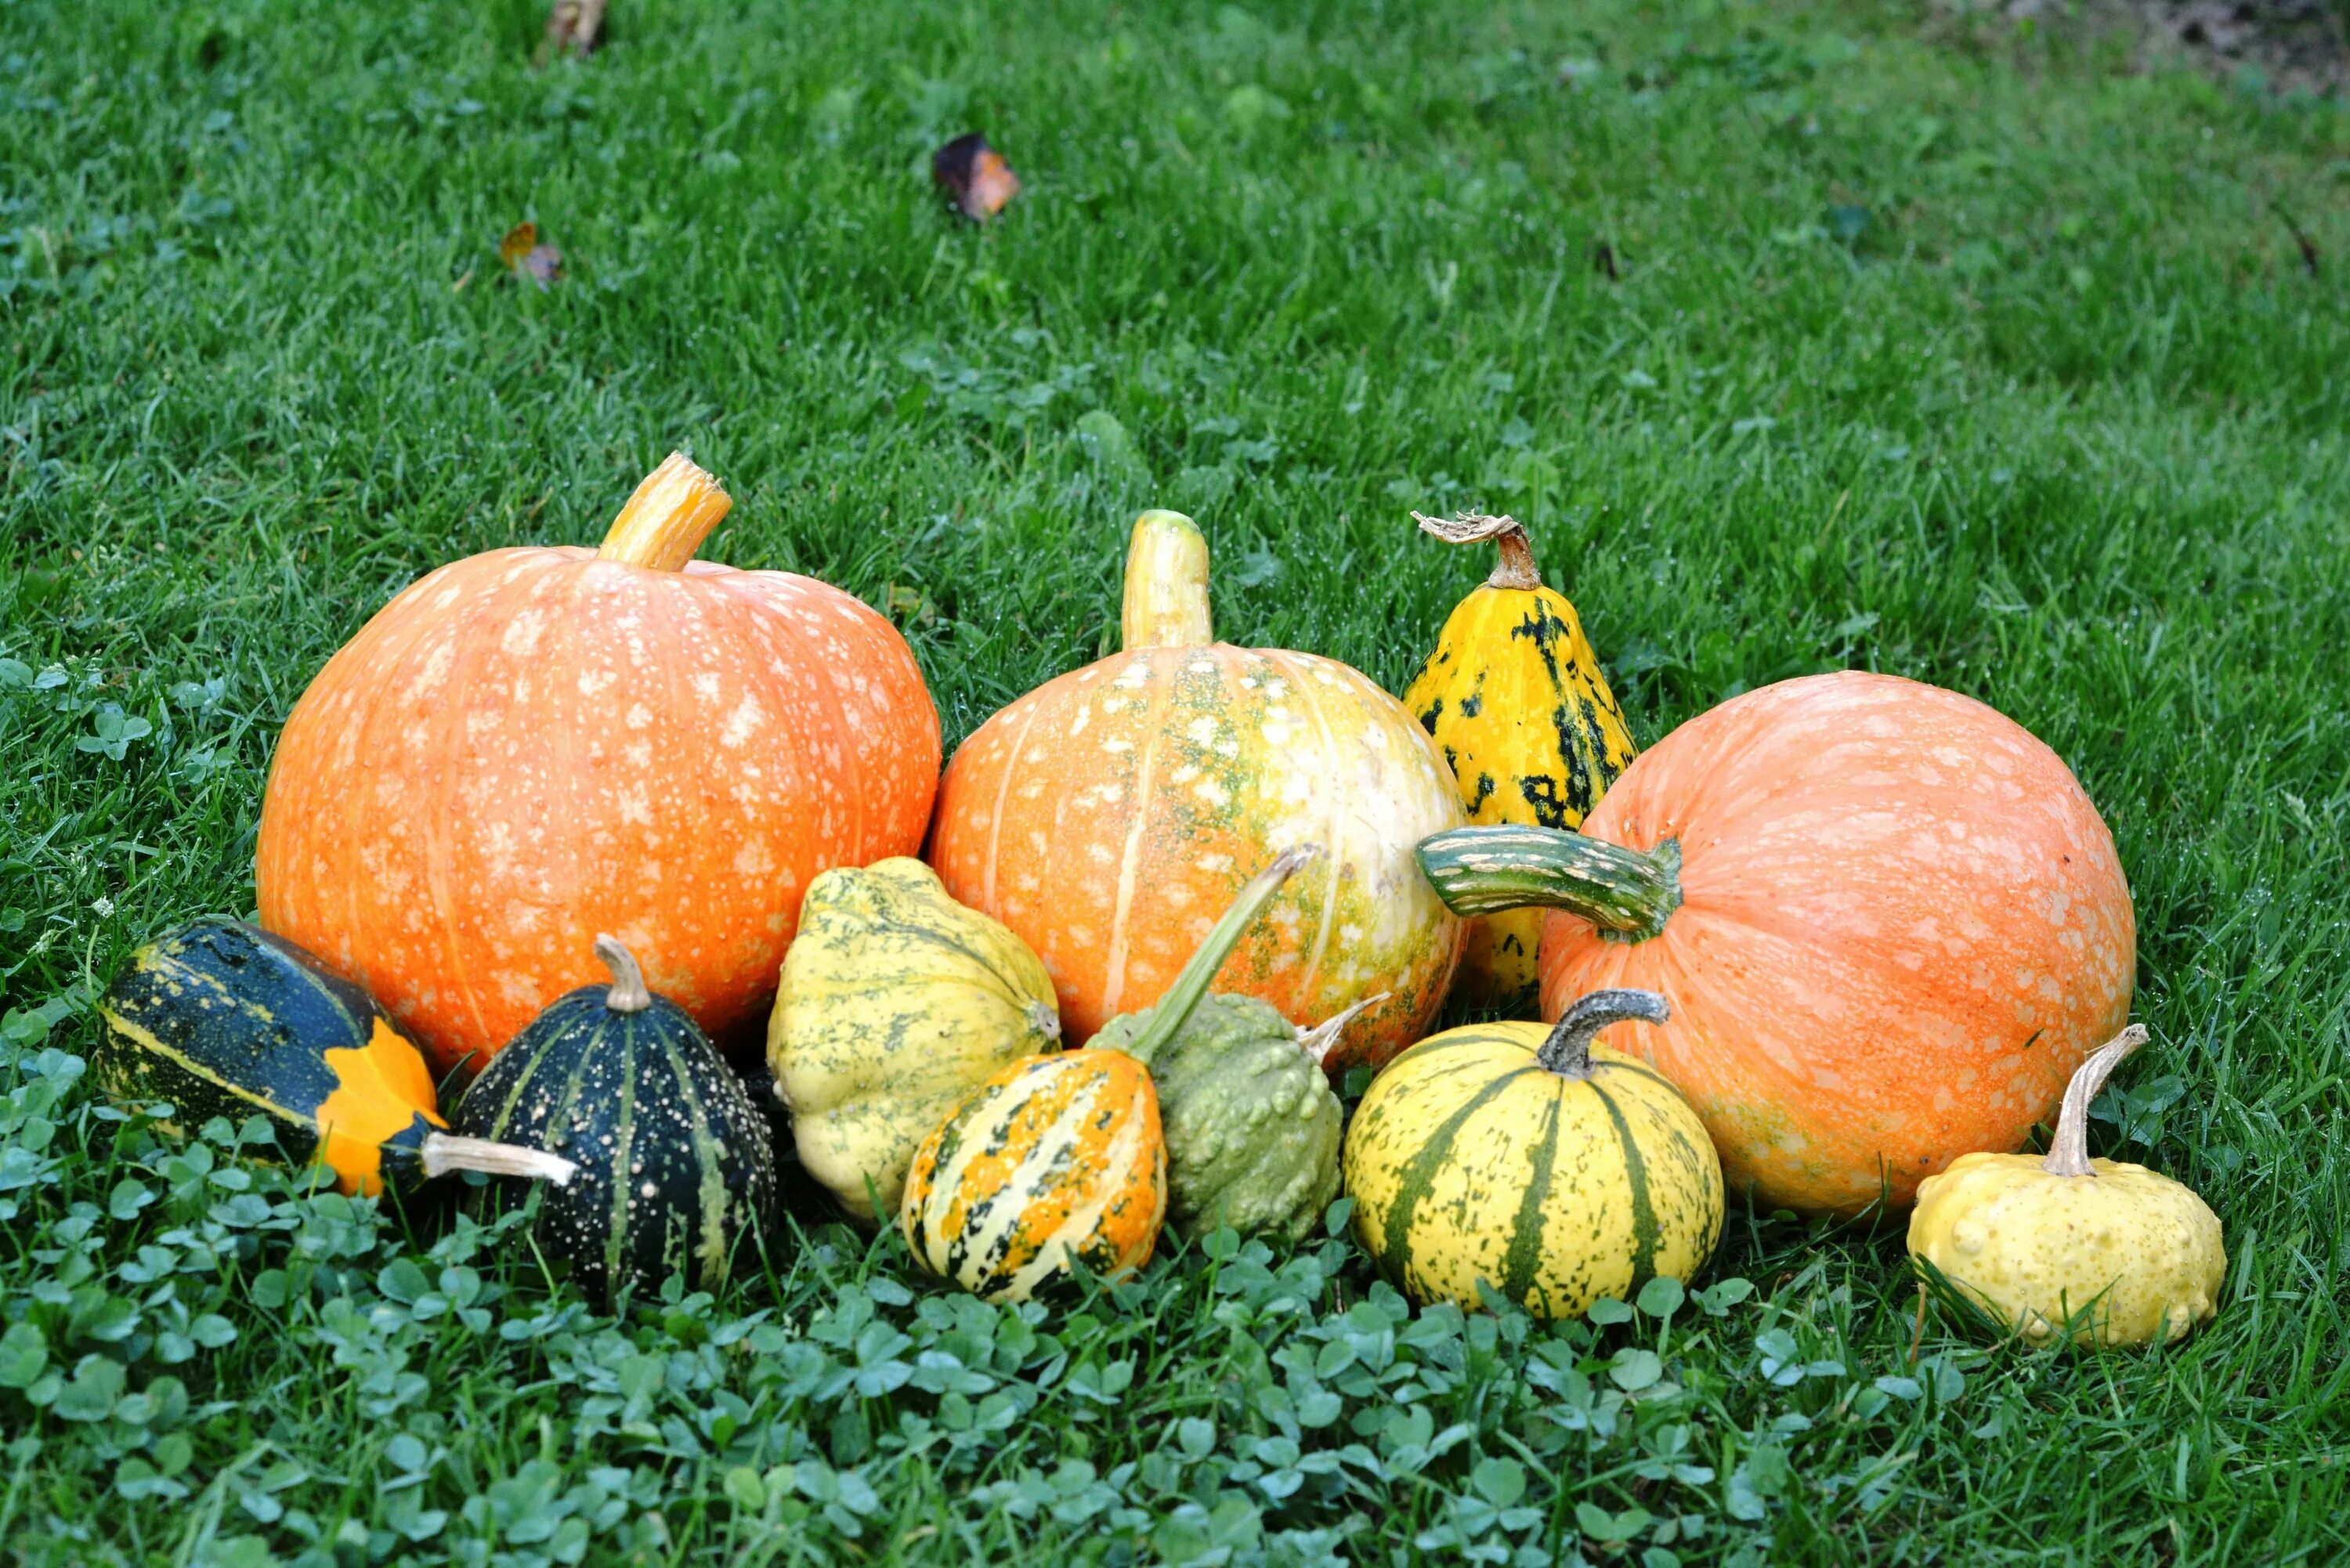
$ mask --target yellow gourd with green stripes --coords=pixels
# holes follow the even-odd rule
[[[1404,694],[1405,705],[1430,732],[1452,767],[1471,823],[1576,828],[1635,755],[1628,728],[1571,602],[1542,583],[1523,526],[1512,519],[1470,514],[1451,523],[1414,514],[1425,531],[1451,544],[1495,543],[1502,559],[1490,579],[1461,600],[1447,619],[1431,656]],[[1539,909],[1518,909],[1480,918],[1470,924],[1453,995],[1474,1005],[1532,1017],[1536,1005]]]
[[[1555,1027],[1509,1021],[1459,1028],[1429,1038],[1399,1057],[1370,1085],[1346,1136],[1343,1168],[1358,1239],[1389,1279],[1416,1300],[1480,1305],[1480,1282],[1540,1317],[1580,1317],[1599,1297],[1627,1298],[1658,1274],[1690,1280],[1711,1257],[1724,1220],[1722,1168],[1701,1122],[1679,1092],[1643,1061],[1591,1042],[1601,1028],[1627,1020],[1663,1023],[1667,1004],[1651,991],[1596,991],[1569,1009]]]

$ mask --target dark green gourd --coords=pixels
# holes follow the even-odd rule
[[[1208,934],[1159,1005],[1111,1019],[1088,1044],[1127,1053],[1146,1064],[1157,1090],[1169,1163],[1169,1217],[1185,1226],[1229,1225],[1239,1232],[1300,1239],[1310,1232],[1339,1189],[1342,1106],[1328,1084],[1321,1059],[1354,1013],[1385,1000],[1384,994],[1367,999],[1312,1031],[1299,1031],[1270,1004],[1257,998],[1207,991],[1239,939],[1303,857],[1293,850],[1249,884]]]
[[[567,1262],[583,1293],[608,1303],[625,1289],[648,1293],[681,1272],[689,1289],[716,1289],[772,1208],[776,1187],[769,1130],[735,1075],[691,1018],[674,1003],[648,992],[636,961],[617,940],[598,936],[595,950],[614,973],[613,985],[583,987],[556,1000],[492,1059],[456,1107],[458,1131],[560,1153],[580,1168],[567,1189],[543,1192],[533,1234],[547,1258]],[[518,1182],[494,1182],[489,1200],[495,1206],[519,1205],[529,1194]]]
[[[109,987],[99,1008],[105,1028],[93,1056],[96,1077],[112,1098],[142,1107],[167,1101],[173,1108],[169,1128],[197,1127],[218,1116],[237,1123],[258,1113],[274,1125],[279,1147],[291,1161],[330,1168],[344,1192],[373,1195],[387,1184],[403,1189],[452,1169],[473,1169],[565,1180],[569,1165],[536,1150],[510,1148],[449,1135],[438,1112],[435,1089],[423,1058],[361,989],[330,971],[313,955],[280,936],[217,916],[199,920],[136,950]]]

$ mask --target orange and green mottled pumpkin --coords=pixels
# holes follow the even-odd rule
[[[900,1228],[918,1264],[990,1300],[1022,1301],[1077,1260],[1097,1273],[1115,1273],[1142,1267],[1151,1256],[1167,1206],[1167,1158],[1155,1088],[1144,1066],[1120,1051],[1082,1050],[1022,1059],[988,1080],[920,1145],[908,1175],[900,1210]]]
[[[1137,521],[1128,563],[1125,651],[1047,682],[993,716],[960,747],[942,782],[929,857],[953,898],[1002,921],[1035,950],[1054,978],[1067,1038],[1081,1044],[1114,1016],[1156,1003],[1238,891],[1283,852],[1314,842],[1325,852],[1285,888],[1215,978],[1215,992],[1263,998],[1295,1024],[1314,1023],[1384,992],[1387,999],[1355,1018],[1325,1062],[1334,1075],[1358,1063],[1378,1065],[1422,1033],[1447,995],[1462,929],[1419,875],[1412,852],[1419,838],[1466,821],[1452,777],[1431,741],[1399,702],[1346,664],[1309,654],[1216,643],[1208,613],[1205,545],[1189,518],[1156,511]]]

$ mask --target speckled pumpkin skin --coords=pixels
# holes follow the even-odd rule
[[[717,1034],[755,1019],[767,1002],[807,884],[824,868],[917,852],[930,813],[941,751],[936,713],[909,648],[889,623],[849,596],[806,577],[695,562],[670,572],[557,547],[501,549],[442,566],[396,597],[333,657],[297,703],[280,737],[263,806],[255,869],[260,919],[366,987],[443,1072],[470,1056],[477,1067],[562,992],[597,978],[591,938],[607,931],[650,957],[647,981]]]
[[[810,884],[798,934],[785,960],[766,1048],[778,1095],[789,1109],[801,1165],[862,1223],[897,1213],[907,1168],[920,1140],[986,1079],[1014,1060],[1057,1048],[1060,1033],[1051,981],[1039,960],[999,923],[951,901],[931,867],[910,857],[892,857],[868,867],[828,870]]]
[[[1021,1060],[991,1078],[920,1145],[910,1170],[899,1211],[900,1229],[918,1264],[990,1301],[1024,1301],[1076,1260],[1104,1275],[1138,1269],[1149,1261],[1167,1206],[1166,1153],[1154,1085],[1141,1064],[1114,1050],[1082,1050]]]
[[[1681,1096],[1646,1063],[1595,1044],[1587,1078],[1567,1078],[1540,1066],[1536,1057],[1548,1032],[1535,1023],[1506,1021],[1444,1032],[1407,1051],[1373,1082],[1347,1132],[1343,1164],[1358,1239],[1390,1280],[1416,1300],[1479,1306],[1481,1281],[1540,1317],[1579,1317],[1601,1296],[1626,1299],[1657,1274],[1690,1280],[1713,1254],[1724,1219],[1722,1170],[1702,1125]]]
[[[2091,1316],[2073,1335],[2082,1347],[2176,1343],[2215,1314],[2227,1264],[2220,1220],[2199,1196],[2178,1181],[2135,1164],[2094,1159],[2095,1178],[2057,1176],[2044,1169],[2039,1156],[1972,1153],[1921,1183],[1908,1228],[1908,1247],[2025,1340],[2044,1345],[2085,1308]]]
[[[1850,670],[1783,682],[1735,698],[1683,725],[1629,767],[1585,824],[1585,835],[1644,851],[1679,842],[1682,901],[1655,938],[1615,940],[1563,910],[1548,915],[1541,950],[1544,1017],[1594,989],[1638,986],[1666,996],[1671,1021],[1627,1041],[1690,1097],[1714,1138],[1732,1188],[1751,1189],[1761,1206],[1849,1214],[1880,1200],[1907,1207],[1921,1181],[1968,1151],[2012,1149],[2054,1113],[2073,1070],[2126,1023],[2136,974],[2134,909],[2109,830],[2061,758],[2021,726],[1970,697],[1895,677]]]
[[[1228,1226],[1243,1235],[1276,1236],[1294,1241],[1310,1234],[1338,1191],[1343,1108],[1318,1062],[1299,1044],[1296,1029],[1273,1007],[1258,998],[1212,994],[1204,997],[1172,1040],[1144,1061],[1157,1089],[1168,1152],[1170,1218],[1187,1226]],[[1115,1018],[1094,1038],[1096,1047],[1124,1050],[1149,1025],[1155,1009]]]
[[[1456,777],[1470,822],[1577,828],[1636,753],[1628,728],[1571,601],[1550,587],[1521,589],[1485,585],[1465,597],[1447,618],[1430,659],[1404,693],[1403,702],[1437,742]],[[1466,1004],[1533,1016],[1538,1005],[1538,942],[1543,913],[1527,909],[1470,919],[1453,995]]]
[[[578,1167],[569,1186],[494,1178],[484,1199],[492,1208],[519,1208],[536,1191],[540,1206],[532,1231],[543,1252],[570,1263],[575,1282],[590,1299],[608,1302],[626,1285],[642,1296],[681,1272],[691,1290],[716,1290],[774,1208],[775,1182],[769,1130],[737,1078],[687,1013],[661,997],[639,1012],[608,1008],[609,986],[588,986],[557,999],[473,1080],[455,1110],[454,1130],[463,1135],[554,1152]]]
[[[279,1147],[292,1158],[328,1167],[342,1192],[365,1195],[422,1182],[421,1148],[426,1135],[444,1127],[424,1059],[359,989],[330,972],[312,955],[283,939],[238,921],[215,917],[193,922],[135,951],[99,1003],[103,1030],[92,1060],[97,1078],[113,1098],[142,1107],[168,1100],[175,1109],[174,1128],[192,1128],[217,1116],[238,1121],[257,1112],[272,1120]]]
[[[1331,1016],[1381,991],[1389,1000],[1354,1020],[1325,1063],[1335,1076],[1357,1063],[1381,1064],[1422,1033],[1442,1003],[1458,958],[1461,927],[1419,874],[1412,850],[1422,836],[1464,822],[1451,771],[1402,706],[1348,666],[1314,655],[1216,644],[1124,652],[1051,680],[994,715],[960,747],[943,779],[929,857],[954,898],[999,919],[1038,953],[1054,977],[1070,1043],[1084,1043],[1112,1016],[1155,1003],[1239,888],[1283,851],[1313,844],[1325,852],[1295,877],[1219,972],[1213,990],[1263,998],[1297,1024]]]

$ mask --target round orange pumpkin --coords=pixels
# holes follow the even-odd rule
[[[646,980],[715,1035],[760,1017],[807,886],[822,870],[917,851],[934,794],[941,749],[937,715],[910,648],[885,619],[846,593],[805,576],[691,561],[731,503],[711,476],[674,455],[631,496],[600,548],[499,549],[442,566],[396,597],[331,659],[295,707],[279,741],[264,803],[255,871],[261,921],[365,986],[444,1071],[471,1056],[476,1068],[551,1002],[595,978],[592,942],[603,931],[651,956]]]
[[[952,897],[1005,924],[1040,955],[1055,983],[1066,1039],[1081,1044],[1114,1015],[1154,1004],[1240,889],[1285,849],[1321,846],[1218,972],[1214,991],[1262,997],[1296,1023],[1321,1021],[1385,992],[1387,998],[1355,1018],[1324,1062],[1334,1076],[1357,1062],[1378,1065],[1419,1036],[1441,1004],[1458,958],[1461,928],[1415,869],[1413,851],[1420,838],[1465,821],[1449,767],[1406,709],[1352,668],[1315,655],[1216,643],[1207,610],[1207,546],[1188,517],[1155,511],[1138,519],[1128,554],[1123,652],[1053,680],[994,715],[959,748],[943,779],[929,857]]]
[[[1629,767],[1575,836],[1512,828],[1469,829],[1423,846],[1423,864],[1463,913],[1507,904],[1551,903],[1539,950],[1544,1017],[1594,989],[1637,986],[1668,997],[1670,1022],[1615,1042],[1648,1060],[1688,1096],[1716,1141],[1731,1187],[1800,1211],[1852,1213],[1879,1200],[1906,1207],[1920,1181],[1970,1151],[2015,1149],[2054,1111],[2074,1068],[2126,1022],[2134,985],[2136,919],[2109,829],[2061,758],[2021,726],[1972,698],[1891,676],[1842,672],[1787,681],[1741,696],[1684,724]]]

